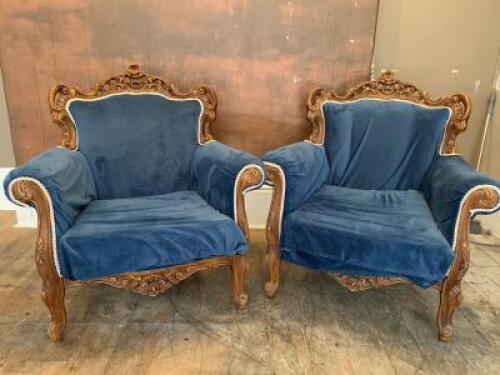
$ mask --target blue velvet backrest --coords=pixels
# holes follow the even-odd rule
[[[395,99],[359,99],[352,101],[340,102],[328,101],[323,104],[322,109],[325,122],[325,147],[330,165],[329,184],[359,189],[398,190],[419,189],[439,151],[445,128],[452,111],[447,107],[430,107]]]
[[[189,189],[191,160],[195,149],[199,143],[199,128],[200,116],[203,110],[201,102],[196,99],[172,99],[160,94],[152,93],[118,93],[94,99],[72,99],[67,104],[67,110],[76,126],[78,148],[87,160],[95,181],[98,199],[110,199],[154,195]]]

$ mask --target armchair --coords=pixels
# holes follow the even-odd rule
[[[500,182],[477,173],[456,153],[455,142],[458,135],[465,130],[470,113],[470,101],[465,95],[459,94],[433,99],[414,85],[397,80],[389,71],[376,80],[357,85],[341,96],[325,89],[315,89],[310,93],[307,103],[307,117],[312,125],[312,133],[308,140],[270,151],[263,156],[268,182],[274,189],[266,230],[268,241],[267,255],[269,275],[265,288],[268,297],[274,296],[279,286],[280,260],[325,272],[351,291],[358,291],[405,282],[424,288],[434,287],[440,291],[440,302],[437,317],[438,336],[441,341],[449,341],[453,335],[452,316],[462,299],[461,281],[467,271],[469,263],[469,223],[474,215],[492,213],[500,208]]]
[[[11,172],[5,182],[6,195],[15,203],[35,207],[38,215],[38,236],[35,248],[35,262],[42,280],[42,298],[50,312],[49,336],[54,341],[62,340],[66,324],[64,299],[66,287],[81,284],[105,284],[154,297],[201,270],[221,266],[229,266],[231,270],[231,293],[236,306],[243,307],[247,301],[244,284],[247,265],[244,255],[247,249],[248,228],[243,193],[262,185],[265,174],[260,161],[253,156],[224,145],[213,139],[209,126],[216,118],[216,94],[206,85],[187,92],[180,92],[172,83],[140,72],[138,66],[132,64],[126,72],[97,85],[96,90],[87,94],[64,85],[55,85],[49,93],[49,105],[53,120],[62,129],[61,146],[45,152]]]

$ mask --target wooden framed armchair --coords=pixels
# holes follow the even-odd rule
[[[221,266],[230,266],[232,281],[232,296],[236,305],[242,308],[247,302],[244,284],[247,265],[244,256],[247,248],[248,226],[245,211],[243,193],[261,185],[265,179],[260,160],[215,141],[209,128],[216,116],[216,94],[206,85],[186,92],[179,91],[171,82],[140,72],[138,66],[132,64],[126,72],[97,85],[95,91],[88,93],[63,85],[56,85],[50,90],[49,105],[54,122],[62,129],[61,146],[45,152],[11,172],[5,182],[6,195],[14,202],[35,207],[38,214],[38,236],[35,249],[35,262],[42,280],[42,298],[50,312],[49,337],[55,341],[62,340],[66,324],[64,299],[66,287],[77,284],[105,284],[143,294],[155,296],[201,270]]]
[[[437,326],[440,341],[449,341],[453,334],[452,315],[462,299],[461,281],[467,271],[469,263],[469,222],[474,215],[494,212],[500,208],[500,182],[477,173],[456,153],[455,140],[466,128],[470,113],[470,101],[465,95],[459,94],[433,99],[415,85],[396,80],[392,73],[385,73],[378,80],[361,83],[342,96],[321,88],[311,91],[307,103],[307,117],[312,126],[312,134],[307,140],[268,152],[263,158],[269,183],[275,187],[267,224],[269,278],[264,288],[270,298],[278,291],[280,259],[302,266],[326,272],[352,292],[404,282],[409,282],[423,288],[434,287],[440,291],[440,303],[437,315]]]

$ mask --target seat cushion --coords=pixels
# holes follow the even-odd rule
[[[362,190],[326,185],[319,190],[299,209],[284,218],[281,243],[283,259],[311,268],[361,276],[397,276],[407,278],[422,287],[428,287],[442,279],[447,272],[454,258],[452,249],[439,230],[421,193],[413,190],[403,191],[384,191]]]
[[[348,102],[326,102],[322,107],[325,118],[325,147],[330,164],[330,184],[358,189],[393,190],[419,190],[422,182],[438,153],[444,130],[450,116],[450,109],[446,107],[428,107],[398,100],[384,100],[362,99]]]
[[[164,195],[111,200],[97,200],[90,203],[77,219],[75,223],[61,238],[59,253],[59,259],[66,278],[77,280],[87,280],[121,273],[152,269],[188,263],[215,256],[228,256],[245,253],[248,245],[242,233],[234,221],[208,205],[197,193],[190,191],[183,191]]]

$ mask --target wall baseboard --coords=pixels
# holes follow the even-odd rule
[[[272,195],[272,187],[265,185],[257,190],[252,191],[245,194],[245,199],[246,211],[248,218],[250,229],[265,229],[266,222]],[[16,211],[16,227],[34,228],[37,227],[37,218],[36,211],[31,208],[18,206],[10,202],[5,195],[2,187],[0,190],[0,210]],[[0,168],[0,183],[3,188],[3,182],[6,176],[12,168]]]
[[[32,208],[19,206],[14,204],[9,201],[4,192],[3,183],[7,175],[13,168],[0,168],[0,211],[15,211],[16,215],[16,227],[31,228],[37,228],[37,218],[36,211]]]
[[[0,210],[16,210],[16,205],[15,205],[9,201],[5,195],[3,187],[3,183],[7,175],[13,168],[0,168],[0,185],[1,183],[0,190]]]
[[[260,188],[260,189],[249,192],[245,194],[245,199],[246,211],[250,228],[253,229],[265,229],[268,214],[272,197],[273,190],[271,186],[265,185]]]

